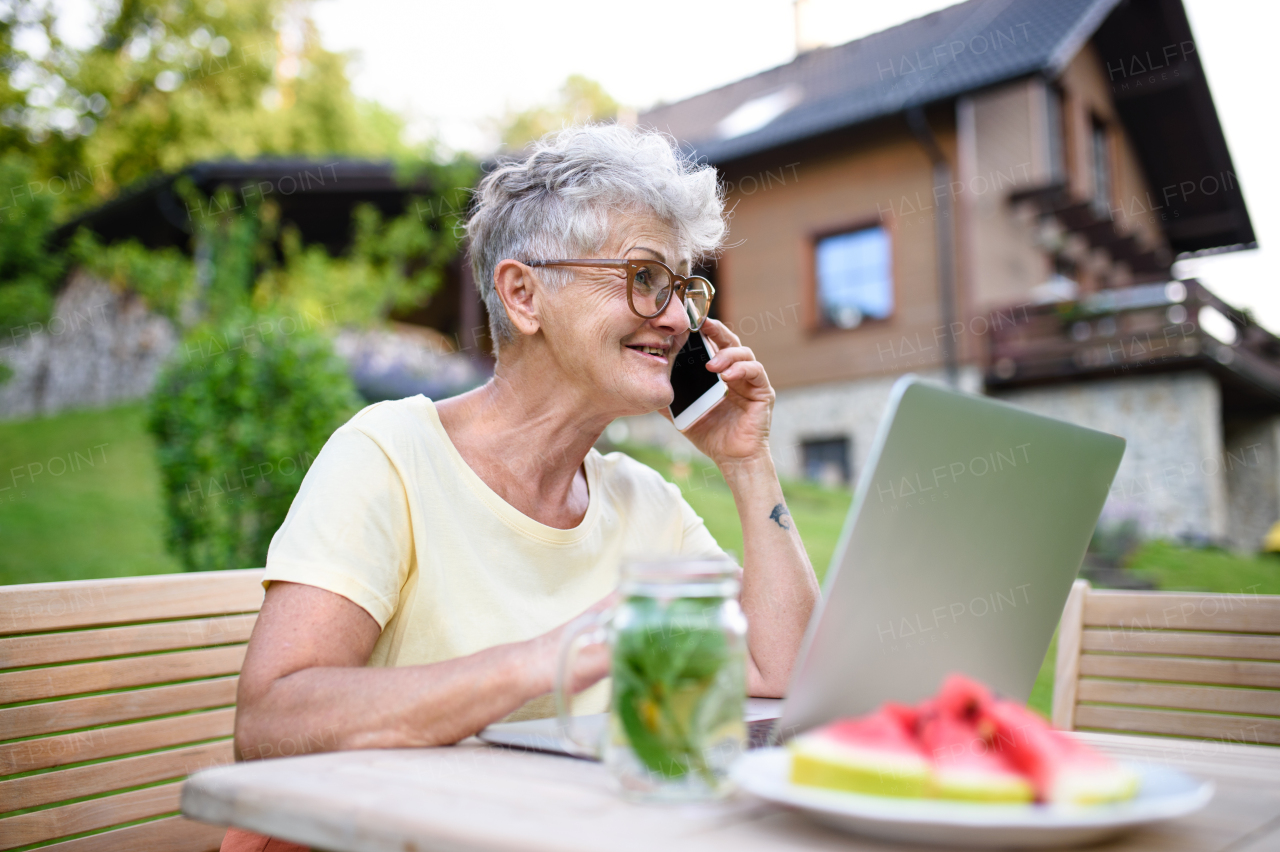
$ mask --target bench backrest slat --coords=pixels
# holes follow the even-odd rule
[[[1280,745],[1280,595],[1094,591],[1086,581],[1075,582],[1060,624],[1053,706],[1053,724],[1062,727],[1215,739],[1227,742]]]
[[[7,849],[116,825],[125,822],[176,811],[179,806],[182,783],[172,783],[121,793],[115,796],[90,800],[31,812],[7,818],[0,824],[5,829],[0,834],[0,849]]]
[[[235,702],[238,677],[225,677],[180,684],[64,700],[59,702],[0,709],[0,731],[15,739],[110,724],[144,719],[194,710],[233,706]]]
[[[230,646],[73,664],[0,673],[0,694],[13,703],[122,689],[153,684],[187,681],[239,673],[247,645]]]
[[[1085,599],[1083,622],[1084,627],[1104,627],[1109,626],[1137,631],[1148,630],[1198,630],[1220,632],[1275,634],[1280,623],[1280,596],[1251,594],[1146,592],[1099,590],[1091,590]]]
[[[42,847],[39,852],[119,852],[123,850],[153,852],[188,852],[192,850],[218,850],[225,832],[225,827],[214,826],[175,816],[91,835]]]
[[[248,642],[257,614],[249,614],[88,630],[0,638],[0,668],[15,668],[181,649]]]
[[[258,611],[263,595],[260,583],[261,569],[239,570],[31,584],[0,587],[0,635],[26,634],[137,622],[183,619]]]
[[[132,754],[171,746],[231,736],[234,730],[234,707],[230,707],[111,727],[102,727],[49,737],[0,743],[0,773],[7,775]]]
[[[151,753],[133,757],[48,772],[26,778],[0,782],[0,813],[25,809],[123,788],[182,778],[201,768],[229,763],[234,759],[231,742],[225,739],[214,742]]]
[[[237,678],[262,599],[261,570],[244,570],[0,587],[0,850],[69,838],[43,848],[73,852],[128,848],[175,852],[212,852],[220,845],[223,829],[200,825],[176,814],[184,777],[201,768],[231,762]]]

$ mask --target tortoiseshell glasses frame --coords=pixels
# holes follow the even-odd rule
[[[680,276],[663,263],[655,260],[603,259],[557,259],[526,262],[530,267],[588,267],[620,269],[626,272],[628,305],[635,314],[646,319],[662,315],[674,294],[678,294],[685,311],[691,330],[699,330],[706,319],[716,291],[710,281],[703,276]]]

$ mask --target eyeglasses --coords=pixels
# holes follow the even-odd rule
[[[646,319],[658,316],[665,311],[674,293],[678,294],[692,330],[698,330],[707,317],[715,292],[710,281],[700,276],[681,277],[663,263],[655,260],[572,259],[562,260],[528,261],[527,265],[534,267],[596,267],[626,270],[628,303],[634,313]]]

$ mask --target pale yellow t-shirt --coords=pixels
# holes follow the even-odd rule
[[[620,453],[603,455],[592,449],[584,461],[590,500],[583,522],[568,531],[546,526],[522,514],[491,490],[460,456],[442,425],[433,402],[420,396],[370,405],[334,433],[314,461],[269,549],[263,585],[279,579],[319,587],[346,597],[370,613],[383,629],[368,665],[405,666],[445,661],[501,644],[531,639],[577,616],[617,586],[620,562],[626,557],[678,554],[723,557],[705,525],[674,487],[653,470]],[[602,683],[582,693],[574,703],[575,712],[601,712],[607,705],[607,685]],[[526,704],[512,719],[553,714],[549,695]],[[528,447],[530,464],[536,464],[538,447]]]

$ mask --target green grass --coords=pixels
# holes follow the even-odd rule
[[[719,544],[740,560],[743,553],[742,530],[731,492],[717,468],[708,462],[675,462],[660,448],[629,444],[620,448],[630,456],[656,470],[679,487],[688,503],[703,519],[709,531]],[[833,554],[852,498],[852,490],[827,488],[805,481],[783,480],[781,484],[787,506],[820,581],[824,576]]]
[[[182,568],[165,550],[163,538],[164,523],[159,476],[153,444],[144,427],[145,411],[139,404],[115,409],[75,412],[20,422],[0,423],[0,584],[9,584],[175,572]]]
[[[1243,555],[1215,549],[1191,549],[1160,541],[1143,543],[1126,561],[1126,568],[1162,590],[1197,591],[1216,593],[1255,594],[1280,594],[1280,554]]]

